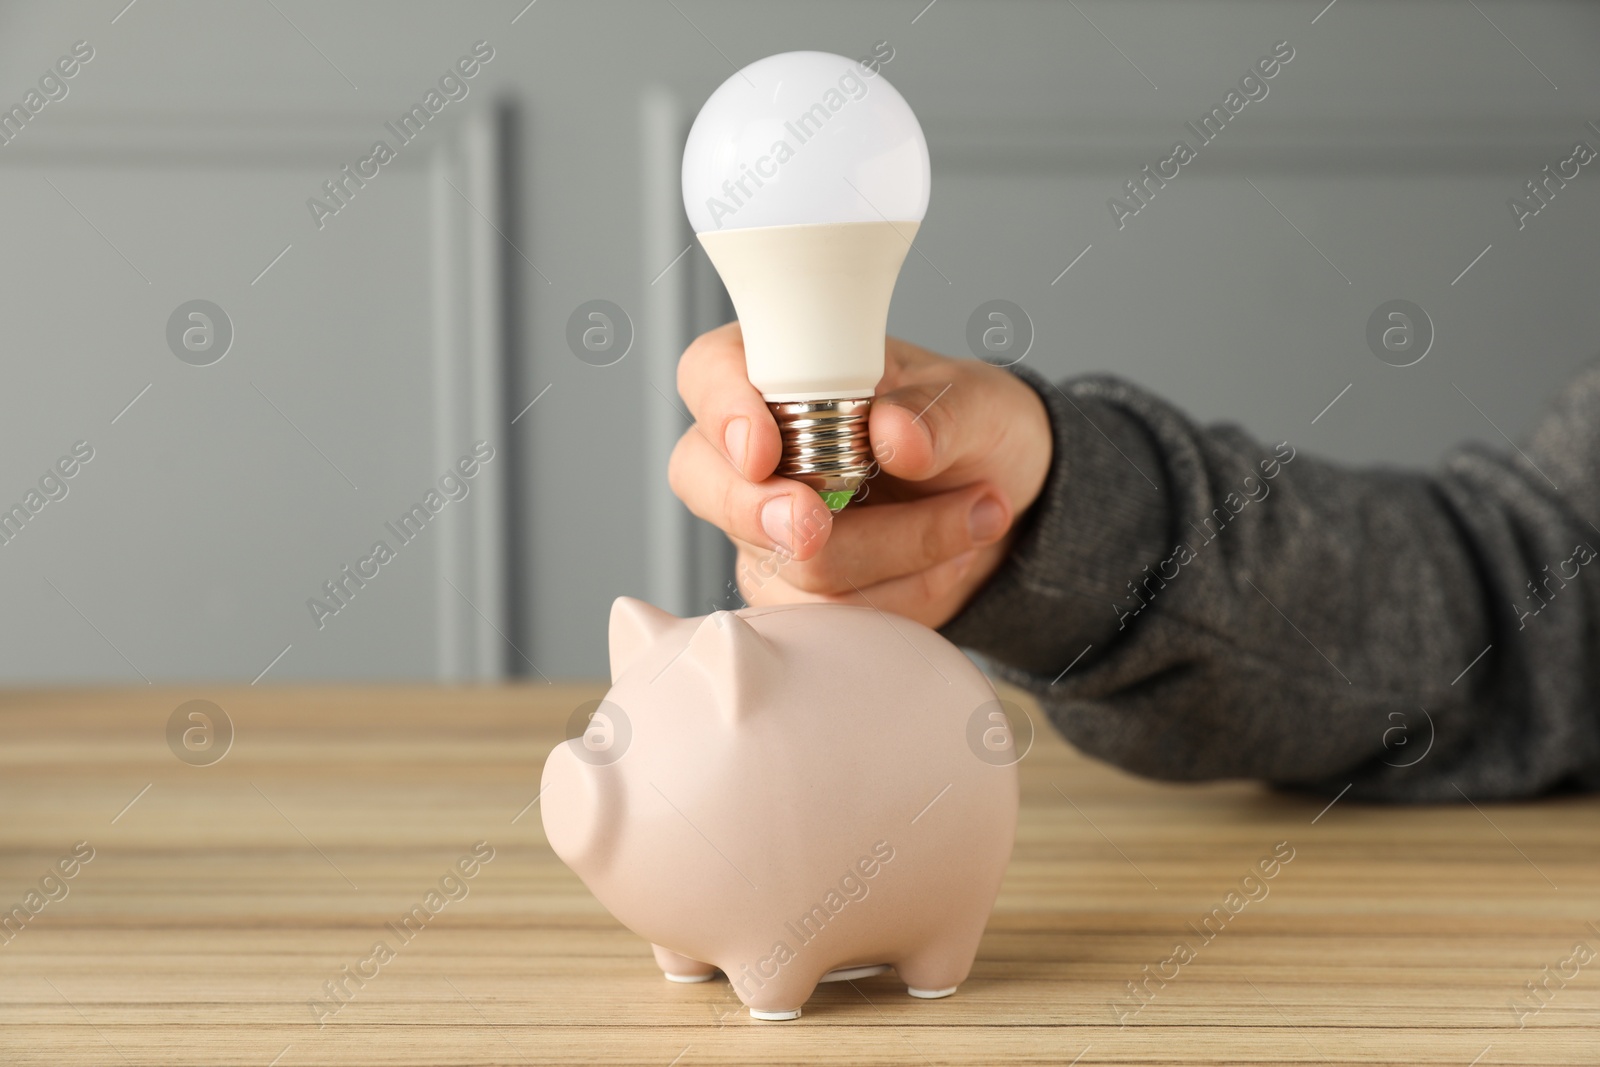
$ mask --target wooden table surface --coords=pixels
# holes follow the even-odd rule
[[[157,689],[10,693],[0,700],[0,907],[25,909],[0,936],[0,1063],[66,1065],[547,1064],[1120,1063],[1600,1064],[1600,799],[1570,798],[1523,805],[1382,808],[1277,795],[1242,783],[1179,788],[1145,783],[1081,758],[1045,729],[1021,765],[1023,808],[1016,850],[971,978],[952,999],[916,1002],[891,975],[823,987],[797,1023],[754,1023],[721,981],[688,987],[664,982],[641,941],[616,924],[546,847],[535,799],[541,764],[575,706],[600,694],[600,686],[538,686],[476,690],[404,688]],[[236,732],[226,756],[204,767],[182,763],[167,744],[168,719],[182,702],[200,698],[222,707]],[[425,927],[404,942],[390,928],[481,842],[494,851]],[[1191,932],[1282,841],[1294,856],[1208,943]],[[1148,967],[1173,976],[1139,1007],[1126,990]],[[372,975],[344,1001],[328,999],[325,985],[355,971]],[[1544,981],[1550,990],[1537,1013],[1524,983]],[[1181,940],[1194,950],[1188,962],[1166,963]],[[398,947],[375,961],[376,941]]]

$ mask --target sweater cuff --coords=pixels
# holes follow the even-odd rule
[[[1052,428],[1053,450],[1050,472],[1037,500],[1022,518],[1011,552],[989,581],[941,631],[948,639],[1006,665],[1053,679],[1092,644],[1097,659],[1125,632],[1122,613],[1139,606],[1132,589],[1162,557],[1171,542],[1171,510],[1164,467],[1154,441],[1140,421],[1114,399],[1129,386],[1111,379],[1085,378],[1059,386],[1030,371],[1011,369],[1043,399]]]

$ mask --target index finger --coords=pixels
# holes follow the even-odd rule
[[[677,389],[706,438],[722,451],[741,474],[753,483],[765,480],[775,472],[781,453],[781,440],[777,426],[762,396],[749,381],[740,326],[737,320],[708,332],[693,341],[680,359],[677,372]]]

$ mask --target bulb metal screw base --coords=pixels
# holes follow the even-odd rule
[[[871,473],[874,465],[868,428],[871,397],[833,400],[784,402],[769,402],[768,406],[777,423],[782,438],[782,455],[777,471],[780,476],[803,482],[817,491],[832,512],[841,510]]]

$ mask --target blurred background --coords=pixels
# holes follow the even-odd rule
[[[1600,165],[1577,162],[1574,145],[1600,146],[1600,6],[1527,0],[1067,2],[881,0],[776,4],[713,0],[416,2],[12,0],[0,12],[0,323],[0,684],[602,677],[609,602],[626,593],[686,615],[735,605],[729,550],[667,491],[665,461],[687,420],[673,386],[676,358],[692,336],[733,316],[720,285],[686,225],[677,178],[683,140],[701,101],[738,67],[776,51],[891,52],[882,70],[920,115],[933,157],[933,202],[895,293],[891,331],[938,351],[969,356],[968,321],[991,300],[1013,304],[1027,365],[1054,376],[1110,371],[1152,388],[1195,415],[1352,463],[1427,466],[1463,439],[1506,447],[1597,348]],[[1158,161],[1283,41],[1293,57],[1196,157],[1129,218],[1108,204]],[[568,340],[594,300],[614,305],[615,347],[601,358]],[[1410,336],[1386,348],[1368,322],[1400,299]]]

